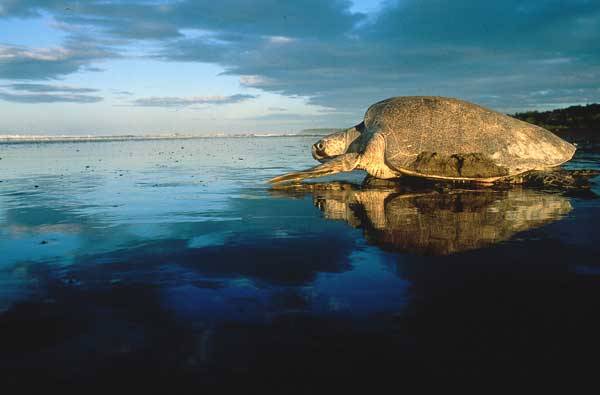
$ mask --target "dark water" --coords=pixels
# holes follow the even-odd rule
[[[31,383],[101,385],[127,383],[140,387],[191,385],[200,390],[256,387],[283,392],[310,390],[327,383],[339,389],[421,381],[490,379],[508,381],[518,377],[546,381],[564,377],[589,378],[596,376],[600,346],[600,201],[591,194],[575,197],[535,190],[430,192],[360,191],[348,184],[331,184],[326,188],[269,190],[264,179],[313,164],[307,149],[313,138],[298,137],[85,143],[0,145],[0,373],[4,383],[26,386]],[[600,158],[594,153],[580,152],[570,167],[599,168]],[[361,174],[345,178],[355,182]]]

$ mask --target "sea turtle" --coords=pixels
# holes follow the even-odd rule
[[[269,182],[295,181],[358,169],[364,170],[371,176],[382,179],[392,179],[405,175],[437,180],[465,181],[488,184],[509,179],[513,182],[523,182],[522,175],[532,171],[552,168],[570,160],[575,153],[576,147],[545,129],[459,99],[442,97],[408,96],[390,98],[379,102],[369,107],[365,114],[363,122],[347,130],[326,136],[312,146],[313,157],[323,163],[310,169],[273,178]]]

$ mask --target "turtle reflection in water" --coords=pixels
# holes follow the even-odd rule
[[[509,239],[517,233],[550,223],[569,213],[572,208],[568,198],[560,195],[519,188],[501,191],[488,189],[478,190],[455,190],[449,193],[439,193],[434,191],[418,193],[403,193],[396,190],[359,189],[353,185],[338,183],[323,184],[302,184],[290,189],[284,189],[273,192],[286,195],[312,193],[314,202],[327,219],[347,221],[353,227],[362,228],[368,242],[390,249],[436,255],[446,255],[486,247]]]

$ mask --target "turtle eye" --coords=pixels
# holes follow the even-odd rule
[[[320,141],[316,143],[315,146],[319,151],[323,151],[325,147],[324,146],[323,142],[321,141]]]

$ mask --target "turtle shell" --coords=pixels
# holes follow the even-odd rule
[[[372,105],[365,114],[364,123],[368,136],[378,132],[385,137],[385,162],[391,169],[403,173],[427,177],[451,179],[493,179],[522,173],[527,171],[557,166],[571,159],[575,151],[575,147],[547,130],[480,106],[453,98],[411,96],[390,98]]]

